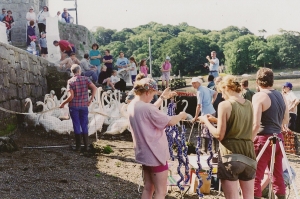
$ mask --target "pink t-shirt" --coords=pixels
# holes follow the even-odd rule
[[[165,62],[163,65],[163,69],[166,70],[170,70],[171,68],[171,63],[169,62]]]
[[[139,101],[135,98],[128,106],[127,110],[129,115],[130,127],[132,131],[132,134],[134,146],[136,161],[141,164],[148,166],[156,166],[165,165],[167,161],[170,157],[167,138],[164,129],[172,118],[159,110],[156,106],[152,104]]]
[[[145,74],[146,77],[148,74],[148,69],[146,65],[144,66],[140,66],[140,72]]]

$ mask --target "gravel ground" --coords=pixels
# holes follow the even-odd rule
[[[97,154],[91,157],[86,157],[81,154],[71,151],[68,146],[74,143],[74,136],[65,136],[53,134],[49,135],[36,130],[34,131],[19,131],[12,136],[21,150],[13,153],[2,153],[0,157],[0,199],[14,199],[61,198],[90,198],[113,199],[137,199],[141,196],[137,190],[138,186],[141,182],[141,166],[135,163],[131,134],[127,132],[117,136],[106,136],[100,135],[100,139],[99,143],[102,145],[110,145],[115,152],[108,154]],[[288,156],[290,163],[295,170],[297,174],[300,174],[299,156],[292,156]],[[59,148],[37,149],[22,149],[26,146],[52,146],[59,145],[66,147]],[[167,194],[166,198],[171,199],[179,198],[177,187]],[[218,197],[216,191],[211,191],[211,195],[205,195],[204,199],[224,198],[222,193]],[[197,194],[188,194],[183,198],[190,199],[197,199]],[[296,198],[291,188],[291,193],[289,198]],[[298,175],[296,180],[299,188],[300,175]],[[172,168],[174,174],[177,164],[175,162]],[[94,141],[96,137],[91,137],[89,141]],[[191,139],[194,140],[194,134]]]

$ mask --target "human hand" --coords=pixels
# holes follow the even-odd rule
[[[207,118],[209,121],[209,122],[213,123],[217,123],[217,118],[209,114],[207,114]]]
[[[64,108],[64,103],[63,103],[61,104],[60,104],[59,108]]]
[[[181,119],[184,120],[187,118],[187,113],[185,112],[181,112],[180,111],[179,116],[181,116]]]
[[[209,56],[205,56],[207,57],[205,58],[209,60],[211,58]]]
[[[165,89],[161,95],[164,99],[168,99],[173,97],[177,95],[177,93],[173,91],[174,92],[171,91],[169,87]]]

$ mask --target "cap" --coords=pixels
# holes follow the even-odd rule
[[[41,35],[46,34],[46,32],[41,32]]]
[[[288,82],[287,82],[286,83],[282,85],[285,87],[289,87],[291,90],[293,86],[292,83]]]
[[[169,56],[166,56],[166,60],[171,60]]]
[[[33,39],[37,39],[37,38],[34,34],[33,36],[29,36],[31,40]]]
[[[198,82],[201,84],[202,82],[202,80],[198,77],[193,77],[191,83]]]

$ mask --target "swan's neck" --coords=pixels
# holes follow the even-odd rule
[[[183,112],[185,112],[188,106],[188,102],[185,102],[186,104],[183,110]]]
[[[31,99],[29,102],[29,106],[28,113],[33,113],[33,107]]]

